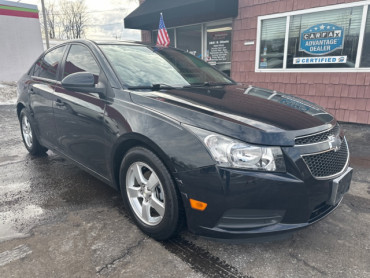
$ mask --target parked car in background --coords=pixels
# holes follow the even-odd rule
[[[18,82],[19,98],[17,104],[17,113],[25,146],[32,155],[43,154],[49,149],[69,159],[93,175],[121,192],[127,210],[140,229],[155,239],[164,240],[176,235],[185,223],[189,230],[199,235],[221,238],[240,238],[276,235],[305,227],[323,218],[337,207],[350,186],[352,170],[349,166],[349,151],[343,132],[334,117],[315,104],[287,94],[251,86],[247,87],[238,84],[205,62],[188,53],[172,48],[163,48],[128,42],[115,42],[99,43],[86,40],[77,40],[64,43],[47,50]]]

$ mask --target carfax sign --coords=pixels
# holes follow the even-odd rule
[[[300,42],[300,50],[312,55],[322,55],[330,53],[338,49],[342,49],[344,41],[344,28],[333,24],[322,23],[313,26],[309,28],[301,33]]]

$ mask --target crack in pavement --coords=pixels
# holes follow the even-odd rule
[[[301,262],[306,266],[319,273],[322,275],[328,276],[327,272],[323,271],[307,262],[305,259],[298,257],[300,256],[293,253],[289,253],[290,257],[292,257],[292,258],[297,260],[297,261]]]
[[[125,252],[123,254],[109,262],[97,269],[96,273],[99,275],[101,274],[103,270],[107,269],[110,267],[114,266],[115,263],[123,259],[132,252],[132,251],[141,246],[148,237],[144,237],[138,241],[137,242],[137,243],[127,248]]]

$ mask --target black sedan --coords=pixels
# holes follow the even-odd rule
[[[336,208],[349,188],[352,174],[347,143],[342,131],[334,117],[315,104],[290,95],[251,86],[243,87],[205,62],[188,53],[172,48],[162,48],[135,43],[97,43],[85,40],[75,40],[48,49],[18,82],[19,99],[16,104],[24,145],[33,156],[43,154],[49,149],[69,159],[90,173],[121,192],[126,208],[138,226],[147,234],[158,240],[167,239],[177,234],[186,223],[189,230],[199,235],[221,238],[239,238],[277,235],[305,227],[321,219]]]

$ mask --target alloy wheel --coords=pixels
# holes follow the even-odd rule
[[[165,198],[162,184],[154,170],[150,166],[143,162],[135,162],[128,168],[126,178],[126,190],[130,205],[138,218],[147,225],[152,226],[158,225],[163,219],[165,211]]]
[[[27,147],[31,149],[32,148],[33,140],[31,124],[30,123],[27,116],[25,115],[23,115],[22,120],[22,132],[25,143]]]

